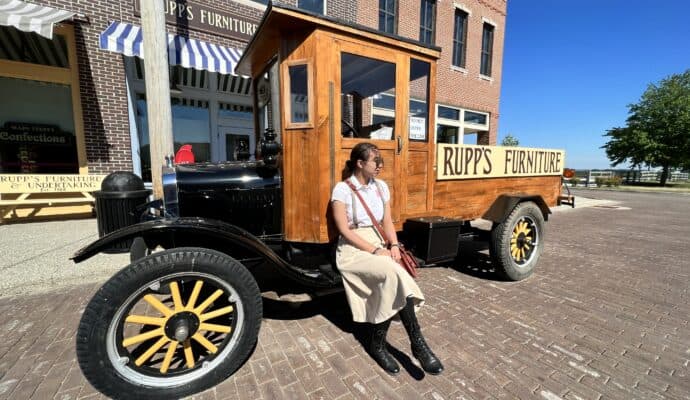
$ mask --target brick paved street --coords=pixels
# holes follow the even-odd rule
[[[583,191],[578,194],[616,200],[621,208],[598,207],[567,210],[554,214],[547,225],[546,247],[535,276],[519,283],[496,281],[484,254],[465,256],[451,267],[433,267],[421,271],[419,282],[428,300],[419,317],[429,342],[445,364],[447,370],[440,376],[426,376],[409,358],[409,346],[401,324],[394,324],[388,337],[404,370],[393,379],[381,371],[363,350],[342,294],[332,295],[297,309],[268,301],[257,348],[248,361],[235,375],[216,387],[193,397],[200,399],[398,399],[472,399],[497,398],[590,399],[690,399],[690,297],[690,196],[678,195]],[[98,286],[91,284],[39,295],[0,298],[0,399],[94,399],[102,397],[87,384],[75,362],[74,337],[81,311]]]

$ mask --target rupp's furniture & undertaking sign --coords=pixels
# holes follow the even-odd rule
[[[194,30],[198,30],[216,34],[221,36],[248,41],[253,35],[258,27],[258,20],[254,20],[238,15],[192,1],[180,0],[164,0],[164,9],[166,22],[170,23],[179,27],[187,27]],[[136,16],[141,16],[140,0],[134,0],[134,12]]]
[[[503,177],[562,175],[565,159],[565,152],[561,150],[515,147],[443,144],[437,144],[437,180]]]
[[[32,193],[55,192],[91,192],[100,190],[101,184],[106,175],[60,175],[38,174],[0,174],[0,193]]]

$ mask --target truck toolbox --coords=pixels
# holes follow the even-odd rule
[[[450,261],[456,257],[458,250],[458,239],[463,221],[439,216],[432,216],[408,219],[404,222],[403,227],[408,248],[413,252],[415,256],[423,260],[427,264],[445,261]]]

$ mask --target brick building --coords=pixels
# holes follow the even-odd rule
[[[146,102],[142,60],[136,56],[142,37],[136,33],[140,25],[139,0],[116,2],[101,0],[33,0],[29,3],[18,0],[1,0],[20,10],[24,7],[43,6],[70,12],[53,30],[52,38],[22,31],[0,18],[0,134],[0,174],[97,174],[120,170],[132,170],[149,180]],[[507,0],[288,0],[283,3],[443,48],[438,65],[436,142],[496,144],[502,56]],[[262,0],[164,0],[171,57],[171,99],[173,106],[173,135],[176,147],[183,143],[192,143],[198,161],[221,161],[234,159],[238,145],[247,144],[254,151],[250,80],[213,67],[213,61],[236,61],[260,21],[266,6]],[[370,110],[373,118],[387,113],[387,102],[383,99]],[[198,61],[208,55],[212,61]]]

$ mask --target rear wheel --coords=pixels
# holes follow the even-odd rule
[[[179,248],[156,253],[141,259],[122,270],[99,289],[86,308],[80,322],[77,338],[77,357],[83,373],[92,385],[106,395],[115,398],[172,399],[195,393],[215,385],[231,375],[246,359],[256,343],[262,314],[262,304],[259,289],[251,274],[242,264],[225,254],[210,250],[195,248]]]
[[[527,278],[532,274],[542,251],[544,236],[543,230],[544,220],[541,210],[534,202],[529,201],[518,204],[503,222],[495,225],[492,229],[490,251],[493,263],[498,273],[510,280],[517,281]]]

